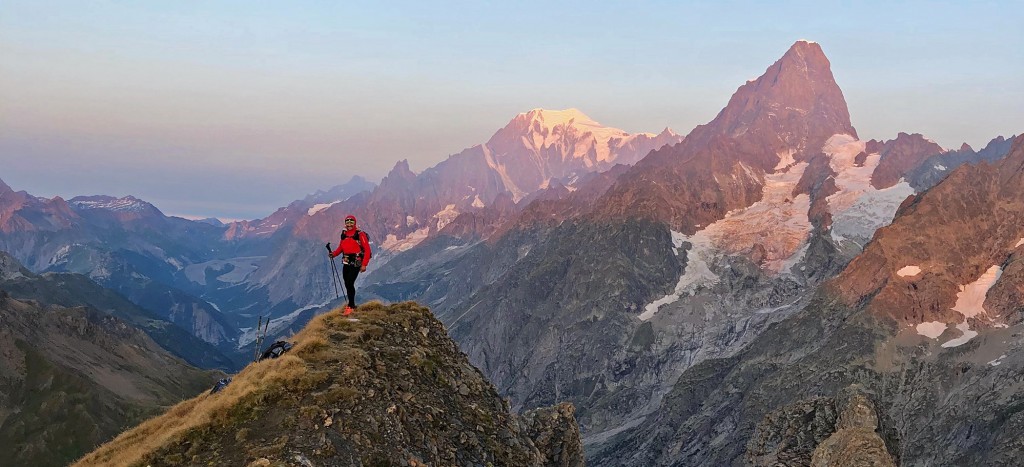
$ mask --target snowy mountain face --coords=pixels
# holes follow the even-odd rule
[[[484,146],[488,166],[499,174],[507,190],[511,192],[517,201],[527,194],[546,186],[553,179],[562,179],[579,173],[608,170],[614,164],[632,165],[652,150],[679,142],[683,139],[667,128],[660,134],[643,133],[634,134],[601,125],[576,109],[556,110],[535,109],[517,116],[505,127],[497,132]]]
[[[460,242],[456,236],[429,238],[394,258],[368,288],[390,300],[422,299],[433,307],[469,356],[518,407],[538,406],[566,399],[575,402],[585,437],[592,447],[601,446],[658,413],[680,375],[703,362],[736,356],[772,324],[783,322],[809,304],[821,282],[837,274],[916,191],[904,177],[944,150],[919,135],[901,134],[890,142],[859,141],[829,63],[816,43],[798,42],[761,77],[744,84],[714,120],[697,128],[679,144],[658,149],[598,190],[579,183],[571,192],[552,184],[551,197],[523,197],[527,205],[483,242]],[[564,125],[578,116],[527,114],[516,125],[529,130],[529,138],[494,137],[496,147],[550,148],[553,160],[598,160],[574,130],[546,131],[542,123]],[[499,161],[490,142],[480,149],[492,167]],[[590,190],[595,196],[586,199],[575,194]]]
[[[994,164],[962,167],[927,191],[904,203],[890,226],[882,227],[862,252],[800,310],[759,336],[737,355],[708,361],[681,373],[659,409],[608,440],[587,461],[594,465],[658,466],[687,465],[1013,465],[1023,451],[1013,434],[1019,422],[1018,409],[1024,398],[1016,383],[1024,363],[1024,345],[1019,338],[1024,321],[1024,263],[1021,255],[1024,244],[1024,201],[1020,187],[1024,182],[1024,139],[1018,138],[1008,156]],[[859,415],[845,413],[853,403]],[[843,443],[854,443],[858,449],[843,449]],[[711,424],[706,420],[730,420]]]
[[[327,294],[315,284],[328,280],[323,275],[323,244],[329,241],[334,242],[342,228],[341,220],[348,214],[355,214],[361,229],[369,233],[375,256],[370,269],[382,266],[395,255],[410,249],[450,227],[464,231],[469,225],[475,233],[496,231],[495,222],[506,219],[505,214],[488,214],[496,203],[502,204],[495,213],[507,213],[506,200],[522,200],[555,185],[571,191],[587,175],[624,163],[633,163],[655,148],[680,142],[681,138],[667,129],[660,134],[632,134],[600,125],[577,110],[551,111],[537,109],[515,117],[486,143],[469,148],[418,174],[409,169],[408,161],[399,161],[375,189],[343,200],[322,196],[284,208],[265,219],[231,224],[225,234],[228,239],[260,242],[267,247],[259,268],[244,282],[248,288],[266,291],[271,308],[288,301],[297,308],[324,302]],[[285,271],[294,280],[280,281],[280,274]],[[295,284],[303,284],[297,293]]]
[[[116,198],[108,196],[90,196],[86,197],[75,197],[68,201],[76,210],[104,210],[114,212],[142,213],[156,208],[151,204],[131,196]]]
[[[832,212],[812,210],[834,192],[856,201],[867,189],[851,182],[836,189],[835,179],[853,178],[838,160],[835,170],[828,158],[840,156],[836,149],[815,162],[833,135],[855,135],[842,96],[817,45],[798,44],[760,78],[743,86],[717,118],[678,144],[660,148],[609,182],[594,178],[595,188],[585,183],[571,190],[551,190],[552,197],[538,197],[486,242],[466,245],[426,242],[406,253],[417,260],[393,271],[393,293],[385,283],[373,288],[381,295],[407,298],[411,284],[434,284],[423,290],[466,352],[519,407],[529,407],[567,398],[576,403],[586,436],[594,444],[656,409],[677,375],[699,361],[738,352],[771,323],[778,322],[800,307],[817,281],[834,273],[841,261],[821,219]],[[582,149],[573,130],[543,132],[542,120],[558,128],[579,116],[561,114],[559,119],[536,113],[520,116],[518,128],[533,128],[530,138],[509,139],[500,132],[492,140],[495,147],[557,148],[555,160],[597,158],[597,152]],[[474,277],[466,284],[448,278]]]
[[[311,217],[360,193],[369,191],[374,189],[376,185],[358,176],[354,176],[350,181],[325,191],[320,190],[277,210],[268,217],[261,219],[238,221],[230,223],[224,235],[226,240],[252,240],[259,242],[267,240],[279,231],[286,232],[302,221],[304,217]]]

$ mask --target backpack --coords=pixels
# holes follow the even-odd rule
[[[357,255],[361,258],[365,253],[365,247],[362,239],[365,234],[360,229],[356,229],[354,233],[353,239],[359,244],[360,248],[360,253]],[[348,237],[347,230],[341,232],[340,237],[340,241],[344,241]]]
[[[269,358],[277,358],[292,348],[294,344],[284,341],[278,341],[273,344],[260,356],[259,361]]]
[[[214,394],[221,391],[223,389],[232,382],[232,378],[223,378],[218,381],[211,390],[209,394]]]

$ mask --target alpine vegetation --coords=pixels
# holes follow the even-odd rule
[[[508,403],[466,358],[429,310],[410,302],[387,306],[375,302],[359,308],[354,317],[344,316],[339,309],[316,318],[294,337],[295,346],[279,357],[250,364],[216,393],[205,393],[170,408],[167,412],[128,431],[78,461],[77,466],[172,465],[450,465],[583,466],[582,445],[570,403],[519,414],[510,413]]]

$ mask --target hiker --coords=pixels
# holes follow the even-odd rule
[[[343,270],[342,274],[347,295],[348,302],[343,314],[348,316],[356,308],[355,295],[355,282],[360,272],[364,272],[371,257],[371,251],[367,235],[356,227],[356,218],[352,215],[347,215],[344,220],[345,228],[340,235],[341,239],[337,248],[329,254],[331,258],[342,256]]]

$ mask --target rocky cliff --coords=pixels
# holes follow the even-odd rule
[[[348,318],[335,311],[316,318],[294,338],[295,347],[280,358],[260,362],[243,369],[223,391],[194,398],[139,426],[83,458],[77,465],[392,465],[489,465],[582,466],[582,447],[572,405],[564,404],[519,415],[510,413],[508,404],[479,371],[473,368],[429,311],[410,302],[386,307],[378,304],[365,305]]]

